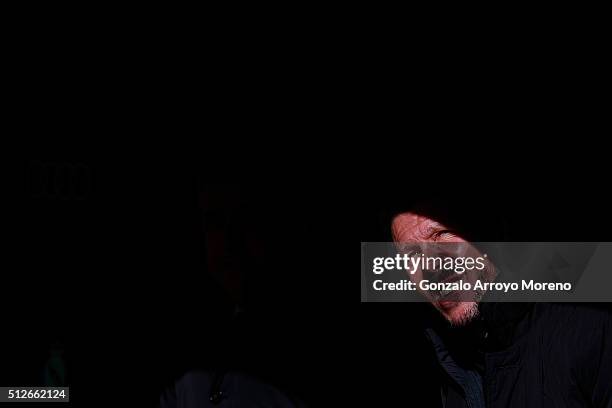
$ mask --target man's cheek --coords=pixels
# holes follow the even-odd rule
[[[415,284],[417,289],[421,294],[424,297],[431,303],[435,303],[435,300],[429,291],[423,290],[421,289],[420,284],[422,282],[423,278],[423,273],[421,269],[417,268],[414,272],[414,274],[410,274],[410,280]]]
[[[422,280],[423,276],[422,272],[420,268],[415,269],[417,270],[411,271],[405,271],[409,274],[410,280],[418,286],[419,282]]]

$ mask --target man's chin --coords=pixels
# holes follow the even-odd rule
[[[459,327],[464,326],[474,319],[478,313],[477,302],[445,302],[441,304],[439,303],[434,306],[440,311],[440,312],[451,324],[453,326]]]

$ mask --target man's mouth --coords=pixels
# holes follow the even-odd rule
[[[454,300],[439,300],[437,303],[437,304],[440,309],[447,310],[451,309],[455,307],[456,307],[459,302]]]

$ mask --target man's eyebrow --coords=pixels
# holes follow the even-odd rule
[[[441,224],[435,221],[433,221],[429,223],[420,231],[428,238],[432,237],[433,235],[442,230],[446,230],[447,228]]]

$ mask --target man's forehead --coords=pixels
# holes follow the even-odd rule
[[[418,235],[421,236],[428,235],[443,227],[440,223],[426,216],[419,214],[410,212],[406,212],[396,216],[393,220],[392,227],[395,238],[400,238],[405,235],[412,236]]]

